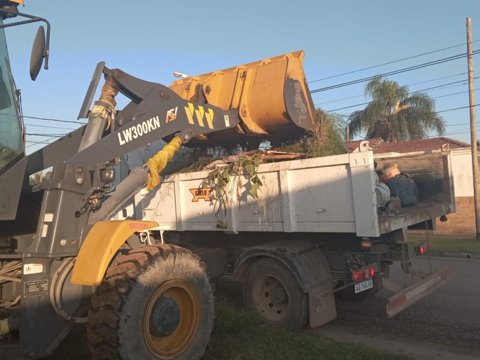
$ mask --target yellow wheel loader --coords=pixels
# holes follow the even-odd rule
[[[182,145],[233,144],[290,138],[301,135],[313,125],[313,107],[302,69],[303,52],[296,52],[228,69],[176,81],[170,87],[136,78],[118,69],[110,69],[102,62],[97,65],[79,115],[88,119],[87,124],[33,153],[26,156],[20,107],[9,64],[4,28],[39,21],[47,23],[47,33],[39,31],[32,55],[31,75],[34,80],[43,63],[47,66],[50,27],[47,20],[18,12],[17,5],[23,1],[0,1],[0,211],[0,359],[33,359],[51,354],[66,335],[74,323],[86,323],[88,345],[93,359],[199,359],[204,353],[212,330],[214,314],[212,290],[204,265],[198,256],[184,248],[165,244],[149,232],[158,226],[156,222],[131,220],[109,221],[135,193],[144,188],[153,189],[160,183],[159,174]],[[122,180],[115,171],[121,156],[161,139],[168,144],[143,165],[134,169]],[[131,101],[122,109],[116,109],[116,96],[120,93]],[[95,91],[103,76],[104,81],[99,99],[93,102]]]

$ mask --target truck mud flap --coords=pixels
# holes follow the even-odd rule
[[[310,290],[309,295],[309,323],[312,328],[318,327],[323,325],[335,319],[337,315],[334,294],[333,289],[328,286],[323,286]]]
[[[418,301],[445,284],[453,275],[451,268],[447,266],[414,284],[402,290],[388,299],[386,310],[388,316],[392,317]]]

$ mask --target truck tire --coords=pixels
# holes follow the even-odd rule
[[[212,289],[204,267],[197,256],[185,249],[169,245],[139,247],[124,255],[120,255],[107,271],[104,282],[98,287],[92,299],[88,315],[87,334],[87,342],[93,359],[129,359],[162,360],[170,359],[189,360],[200,359],[204,354],[213,328],[214,308]]]
[[[244,298],[246,307],[258,313],[268,324],[292,330],[299,330],[304,328],[308,320],[308,297],[302,290],[295,277],[283,264],[276,260],[267,258],[263,258],[253,263],[246,274],[244,281]]]

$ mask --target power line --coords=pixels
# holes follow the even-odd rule
[[[358,104],[342,107],[329,110],[326,110],[327,113],[331,113],[336,111],[343,110],[360,106],[367,105],[371,103],[371,101],[367,101],[369,102],[358,103]]]
[[[454,126],[468,126],[471,124],[467,123],[457,123],[453,124],[446,124],[445,126],[449,127]],[[480,126],[480,125],[478,125],[476,126]]]
[[[364,93],[359,95],[351,96],[338,99],[328,101],[319,103],[315,103],[315,106],[325,105],[326,104],[338,102],[345,100],[353,99],[354,98],[365,97]]]
[[[44,121],[60,122],[65,123],[70,123],[78,125],[85,125],[85,123],[80,121],[74,121],[61,119],[51,118],[42,117],[32,116],[23,115],[22,117],[25,119],[32,119]],[[0,115],[5,116],[16,117],[18,116],[10,114],[4,113],[0,113]]]
[[[310,91],[310,93],[314,93],[326,91],[357,84],[369,81],[375,78],[379,77],[383,77],[395,75],[402,73],[436,65],[460,59],[466,57],[466,53],[463,53],[448,57],[447,57],[424,63],[419,64],[412,66],[395,70],[381,74],[376,75],[345,82],[332,85],[321,88],[315,89]],[[472,53],[475,55],[480,53],[480,50],[476,50]]]
[[[43,125],[39,125],[35,124],[25,123],[25,126],[31,127],[42,128],[49,128],[56,129],[69,130],[74,131],[75,129],[64,127],[55,126]]]
[[[26,140],[26,143],[31,143],[32,145],[39,144],[49,144],[48,140],[38,141]]]
[[[453,111],[464,109],[466,109],[470,108],[470,105],[466,105],[468,106],[465,106],[454,108],[447,109],[439,111],[436,111],[436,113],[441,113]],[[476,107],[480,105],[480,104],[476,104],[472,105],[472,107]]]
[[[467,91],[460,91],[462,92],[458,92],[447,94],[442,95],[434,97],[434,99],[444,98],[447,97],[461,94],[465,94],[469,92]]]
[[[468,73],[466,72],[462,72],[464,73],[460,73],[452,75],[445,76],[418,82],[404,85],[408,87],[426,83],[432,82],[449,78],[456,77],[461,75],[465,75]],[[328,101],[319,103],[315,103],[316,106],[322,105],[330,103],[339,102],[345,100],[361,97],[365,97],[365,95],[364,94],[361,94],[357,95]]]
[[[467,91],[459,91],[461,92],[457,92],[446,94],[433,97],[432,98],[436,100],[437,99],[448,97],[461,94],[465,94],[469,92]],[[369,102],[368,102],[366,103],[364,103],[355,105],[353,106],[357,106],[369,104]],[[333,109],[331,110],[326,110],[326,112],[333,112],[339,109]],[[364,95],[360,95],[358,96],[354,96],[357,97],[364,97]],[[341,99],[337,101],[344,100],[345,99]],[[315,104],[317,106],[321,104]],[[355,97],[350,97],[353,98]]]
[[[468,131],[463,131],[451,133],[447,133],[443,136],[450,136],[454,135],[465,134],[470,132],[470,130],[466,130]],[[438,137],[436,136],[430,136],[429,138]]]
[[[31,144],[24,147],[27,148],[40,144],[44,144],[47,145],[51,143],[50,141],[56,139],[56,137],[51,137],[53,138],[46,139],[43,141],[37,141],[27,140],[26,142]]]
[[[422,92],[435,90],[447,87],[451,87],[453,85],[457,85],[465,82],[465,80],[459,80],[461,81],[457,81],[439,85],[433,87],[417,90],[409,93],[409,94],[413,94],[420,93]],[[352,105],[342,107],[329,110],[325,111],[329,113],[341,110],[343,110],[356,107],[370,104],[373,101],[366,101],[368,102],[364,102]],[[473,79],[477,79],[480,78],[480,77],[476,77]],[[436,98],[435,96],[434,99]]]
[[[28,133],[25,135],[30,136],[48,137],[55,138],[57,138],[65,136],[67,134],[51,134],[33,133]]]
[[[78,121],[65,120],[61,119],[49,118],[40,117],[32,116],[28,116],[24,115],[23,118],[30,119],[40,120],[45,121],[49,121],[67,123],[71,123],[79,125],[84,125],[85,123]]]
[[[429,88],[425,88],[420,90],[418,90],[411,92],[412,94],[421,92],[430,91],[436,89],[447,87],[452,86],[450,85],[462,84],[466,85],[466,80],[461,80],[453,82],[452,82],[435,86]],[[475,79],[478,79],[478,77],[475,77]]]
[[[464,72],[456,74],[440,77],[433,79],[422,81],[406,85],[408,86],[412,86],[422,84],[439,80],[441,80],[445,79],[459,76],[463,75],[467,75],[469,73],[467,72]]]
[[[470,108],[470,106],[468,104],[467,106],[463,106],[459,107],[444,109],[445,110],[436,111],[436,113],[443,113],[448,112],[461,110]],[[348,117],[353,113],[348,113],[350,114],[345,114],[342,116]],[[453,125],[445,125],[448,126],[460,126],[460,124],[456,125],[457,124]],[[472,106],[475,107],[476,107],[480,105],[480,104],[476,104]]]
[[[321,81],[339,77],[376,68],[408,60],[435,53],[467,45],[464,43],[461,44],[453,45],[451,46],[423,53],[395,60],[379,64],[363,68],[335,75],[334,75],[319,79],[310,81],[307,83],[313,83]],[[478,42],[479,40],[477,40],[472,42]]]

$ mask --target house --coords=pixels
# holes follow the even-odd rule
[[[441,147],[447,145],[450,149],[469,148],[471,146],[467,143],[445,137],[437,137],[435,138],[421,139],[404,141],[385,143],[382,138],[376,138],[368,139],[370,147],[372,148],[374,153],[401,153],[421,151],[432,151],[441,149]],[[356,141],[350,141],[343,144],[348,152],[352,152],[357,148],[362,140],[358,140]]]
[[[468,143],[445,137],[438,137],[434,138],[385,143],[381,138],[368,139],[370,146],[375,154],[390,153],[402,153],[422,151],[432,151],[441,149],[443,147],[448,146],[451,151],[451,168],[454,181],[454,188],[456,209],[456,213],[448,215],[448,221],[444,222],[436,221],[434,234],[457,235],[473,236],[476,232],[475,227],[475,208],[473,190],[473,182],[471,153],[471,149]],[[363,140],[346,142],[344,145],[347,152],[351,152],[355,150]]]

